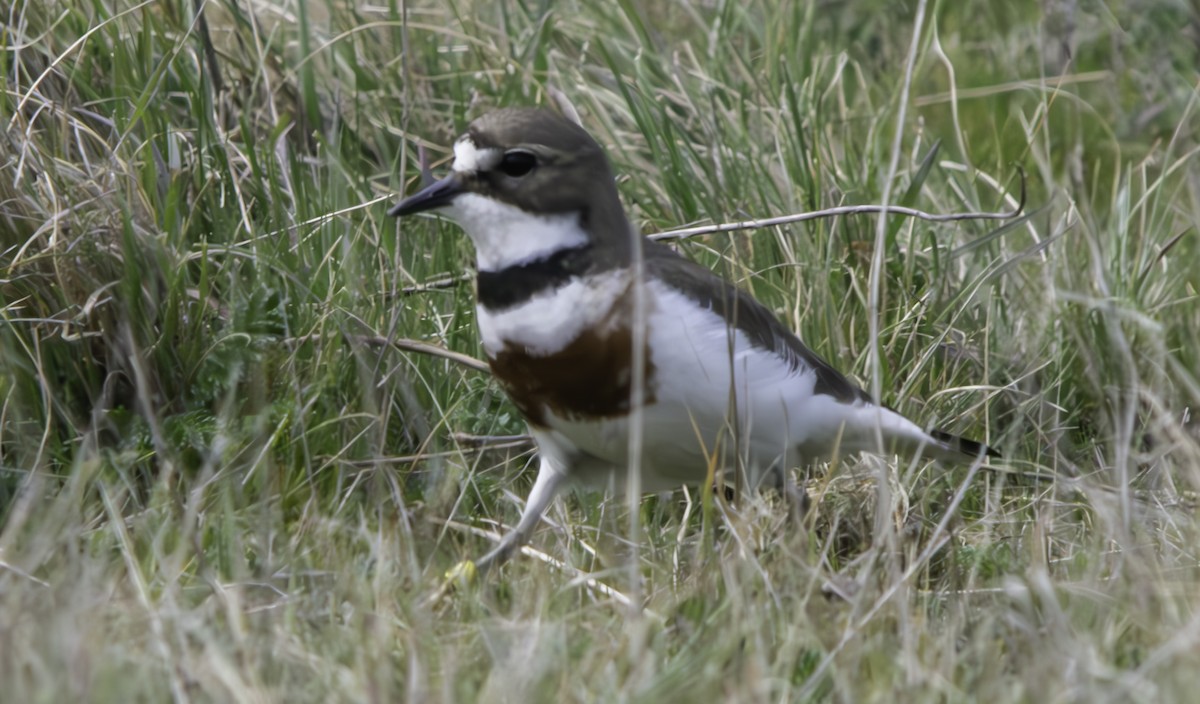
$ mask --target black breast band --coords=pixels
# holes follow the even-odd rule
[[[500,311],[523,303],[543,291],[556,289],[566,284],[573,278],[587,273],[593,266],[592,245],[585,244],[578,247],[558,251],[545,258],[493,272],[481,271],[477,274],[478,302],[489,311]]]

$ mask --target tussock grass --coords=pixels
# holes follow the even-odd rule
[[[627,207],[644,232],[878,200],[883,189],[914,16],[892,3],[451,3],[410,7],[338,3],[208,3],[198,23],[193,3],[17,2],[0,7],[0,350],[0,675],[6,700],[391,701],[784,701],[1186,701],[1197,686],[1197,526],[1200,309],[1200,127],[1195,10],[1160,1],[1094,12],[1071,3],[947,3],[934,6],[921,29],[898,171],[890,186],[895,202],[937,212],[1008,209],[1016,199],[1018,166],[1028,173],[1030,209],[1013,223],[889,221],[884,231],[878,342],[882,399],[914,418],[993,443],[1006,459],[982,470],[862,457],[806,469],[817,508],[804,532],[789,524],[773,496],[704,502],[695,493],[648,497],[641,505],[641,542],[628,545],[623,500],[583,494],[557,503],[532,545],[569,569],[523,558],[433,609],[422,604],[448,566],[487,547],[454,523],[490,528],[513,520],[530,483],[525,448],[479,450],[460,437],[521,433],[519,417],[485,376],[448,360],[379,343],[403,337],[478,356],[469,283],[410,294],[403,289],[460,274],[471,259],[467,242],[447,223],[389,221],[383,204],[416,185],[419,145],[440,165],[465,122],[492,106],[549,102],[548,89],[562,90],[615,161]],[[686,241],[683,251],[751,289],[823,355],[867,384],[871,373],[869,283],[876,219],[852,217]],[[580,572],[646,602],[640,615],[586,584]]]

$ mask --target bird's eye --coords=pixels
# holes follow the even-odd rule
[[[520,177],[527,174],[537,166],[537,158],[533,153],[522,150],[513,150],[504,154],[503,158],[499,165],[499,170],[508,176],[513,177]]]

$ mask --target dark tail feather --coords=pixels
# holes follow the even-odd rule
[[[1001,454],[996,450],[982,443],[961,437],[939,430],[930,430],[929,435],[949,449],[971,457],[985,456],[989,457],[1000,458]]]

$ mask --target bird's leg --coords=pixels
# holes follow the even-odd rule
[[[789,473],[785,471],[784,489],[783,494],[786,500],[792,519],[797,523],[802,523],[811,507],[811,500],[805,488],[798,485],[792,479]]]
[[[731,503],[736,501],[737,493],[733,486],[726,484],[718,484],[714,483],[712,487],[712,491],[714,495],[722,495],[727,502]]]
[[[770,470],[770,476],[771,482],[776,491],[783,497],[788,506],[791,518],[798,523],[803,521],[811,505],[810,498],[805,490],[793,480],[791,474],[781,462]]]
[[[446,573],[444,582],[423,602],[428,605],[435,605],[462,585],[473,583],[490,569],[507,561],[529,538],[543,514],[567,478],[565,473],[557,469],[543,457],[538,474],[516,528],[504,536],[498,545],[477,561],[464,560]]]
[[[490,568],[503,564],[522,546],[526,543],[539,522],[543,514],[557,494],[567,478],[566,474],[553,466],[547,459],[542,458],[538,474],[517,525],[512,531],[505,535],[497,546],[474,563],[475,572],[485,574]]]

